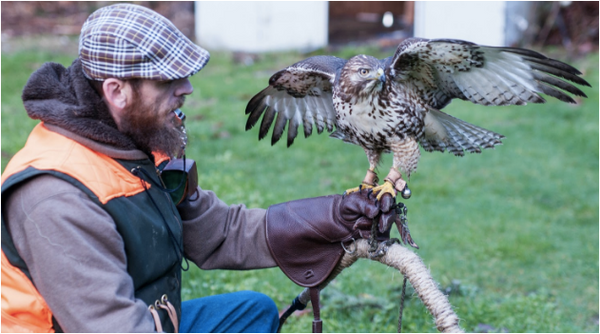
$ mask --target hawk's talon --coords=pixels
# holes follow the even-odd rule
[[[377,200],[379,200],[387,193],[389,193],[394,199],[396,196],[397,192],[395,188],[393,183],[387,180],[385,180],[384,184],[373,188],[373,193],[377,194]]]
[[[364,189],[368,189],[370,192],[373,187],[373,185],[367,184],[363,182],[357,187],[349,189],[348,189],[343,193],[346,195],[356,192],[360,192],[359,193]]]

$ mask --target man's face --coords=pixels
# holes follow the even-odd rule
[[[160,152],[170,157],[180,157],[183,153],[187,139],[183,124],[175,115],[174,110],[182,107],[185,100],[185,95],[191,94],[193,90],[188,78],[171,81],[165,81],[143,80],[137,85],[132,86],[133,95],[132,102],[128,104],[124,113],[121,125],[121,131],[131,137],[139,148],[148,153]]]

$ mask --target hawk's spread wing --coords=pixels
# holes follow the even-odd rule
[[[454,98],[458,98],[482,105],[505,105],[546,102],[538,93],[543,93],[570,103],[576,102],[562,90],[578,96],[586,96],[583,92],[564,80],[583,85],[590,86],[587,82],[578,76],[581,72],[569,65],[546,57],[536,52],[518,48],[481,46],[467,41],[443,39],[431,40],[417,38],[406,39],[399,45],[395,54],[390,60],[388,71],[395,80],[406,86],[410,86],[433,108],[440,109],[447,105]]]
[[[302,122],[306,138],[312,133],[312,123],[316,124],[318,133],[322,132],[325,127],[331,132],[336,120],[332,99],[332,87],[337,72],[347,61],[333,56],[313,56],[288,67],[274,74],[269,81],[269,86],[252,98],[246,108],[246,114],[250,114],[246,126],[247,131],[257,123],[260,116],[264,113],[259,132],[259,139],[263,139],[267,134],[274,120],[275,122],[272,138],[272,144],[276,143],[281,137],[289,120],[287,143],[288,147],[292,144],[298,132],[298,127]]]

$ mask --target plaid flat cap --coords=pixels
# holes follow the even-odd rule
[[[174,80],[190,76],[201,70],[208,61],[210,56],[208,52],[195,44],[186,37],[167,19],[154,11],[138,5],[128,4],[116,4],[99,9],[90,15],[82,27],[79,43],[79,57],[82,63],[85,76],[90,79],[102,81],[107,78],[129,79],[138,78],[156,80]]]

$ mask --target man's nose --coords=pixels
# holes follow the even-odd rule
[[[181,78],[183,79],[176,80],[176,84],[175,95],[178,96],[188,95],[192,94],[193,90],[194,90],[192,85],[189,80],[189,78]]]

